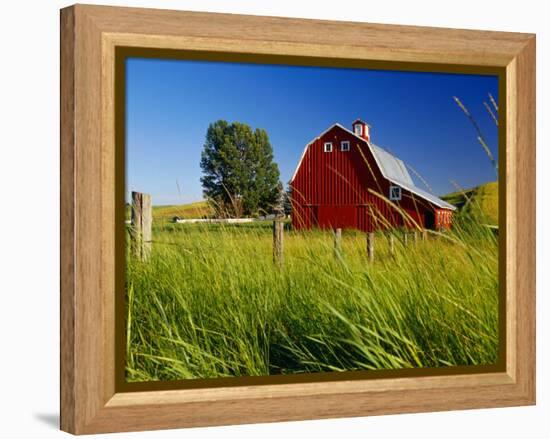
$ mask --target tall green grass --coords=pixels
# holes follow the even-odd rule
[[[166,224],[155,227],[152,255],[148,262],[142,263],[127,255],[127,380],[132,381],[167,380],[332,371],[368,370],[489,364],[496,362],[498,345],[498,242],[492,231],[466,215],[459,215],[451,232],[430,235],[429,240],[403,246],[401,231],[395,231],[395,253],[390,253],[386,235],[376,234],[374,264],[367,261],[365,234],[344,230],[341,253],[335,254],[332,233],[320,231],[297,232],[285,230],[284,252],[285,260],[282,269],[273,263],[271,223],[257,223],[238,225],[204,224]]]

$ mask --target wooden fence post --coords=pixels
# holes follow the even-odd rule
[[[413,237],[414,245],[417,245],[418,241],[418,232],[415,230],[413,233]]]
[[[284,252],[283,242],[283,238],[284,222],[276,218],[273,222],[273,260],[277,265],[282,266],[284,261],[284,257],[283,250]]]
[[[404,246],[407,246],[408,244],[408,232],[406,231],[404,231],[403,240]]]
[[[334,251],[336,256],[340,255],[341,253],[341,245],[342,229],[340,228],[336,228],[334,232]]]
[[[374,232],[368,232],[367,235],[367,253],[369,262],[373,262],[374,258]]]
[[[422,232],[422,241],[427,241],[427,239],[428,235],[427,230],[424,229]]]
[[[393,233],[390,232],[389,237],[389,248],[390,254],[394,254],[394,237]]]
[[[147,260],[151,252],[152,230],[152,204],[150,195],[137,192],[132,192],[132,213],[131,217],[132,233],[132,251],[137,258],[143,261]]]

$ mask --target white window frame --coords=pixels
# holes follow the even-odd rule
[[[402,188],[399,186],[394,185],[390,185],[389,190],[389,199],[392,201],[398,201],[402,199]],[[394,195],[394,190],[397,189],[398,191],[398,195]]]
[[[332,142],[325,142],[324,145],[324,151],[325,153],[334,151],[333,150],[333,147]]]
[[[341,150],[342,152],[346,152],[350,151],[350,141],[341,141]]]
[[[363,132],[363,127],[360,123],[354,125],[354,133],[359,136],[362,136]]]

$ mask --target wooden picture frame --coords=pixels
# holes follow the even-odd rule
[[[76,434],[326,418],[535,404],[535,36],[528,34],[416,27],[112,7],[77,5],[61,10],[61,429]],[[502,304],[502,326],[506,334],[503,367],[490,372],[459,374],[448,372],[423,376],[364,379],[195,388],[167,390],[121,391],[116,382],[116,340],[125,323],[116,320],[115,269],[115,226],[117,191],[115,182],[116,150],[115,107],[116,83],[115,66],[116,52],[120,47],[176,51],[198,51],[226,59],[239,56],[312,58],[312,64],[347,65],[354,60],[378,67],[390,63],[395,69],[452,71],[484,68],[500,72],[506,97],[501,155],[505,211],[499,219],[504,231],[505,264],[501,264],[506,302]]]

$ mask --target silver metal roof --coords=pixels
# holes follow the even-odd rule
[[[405,184],[405,183],[388,179],[396,184],[413,193],[427,200],[440,207],[452,210],[456,210],[456,207],[450,204],[430,193],[421,189],[414,185]]]
[[[421,197],[442,208],[456,210],[456,207],[444,201],[432,194],[415,186],[413,181],[403,161],[392,155],[391,153],[372,143],[368,142],[379,167],[384,177],[391,181],[393,183]]]
[[[409,185],[414,185],[413,181],[403,161],[399,159],[380,147],[372,143],[370,143],[380,168],[385,177],[391,180],[402,182]]]

